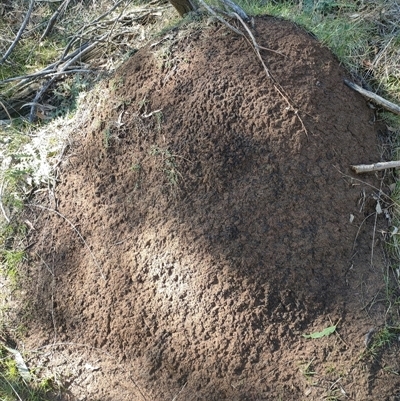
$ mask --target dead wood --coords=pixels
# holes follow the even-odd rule
[[[234,32],[242,36],[244,35],[243,32],[238,29],[237,29],[234,27],[209,6],[202,0],[198,0],[201,5],[205,8],[208,13],[216,18]]]
[[[34,2],[36,1],[32,0],[30,2],[29,8],[22,24],[13,42],[2,58],[0,60],[0,65],[4,63],[10,55],[21,38],[22,35],[27,25],[33,10]]]
[[[58,19],[62,17],[63,14],[67,8],[71,0],[64,0],[62,3],[53,14],[49,20],[48,24],[47,24],[46,28],[41,37],[40,40],[41,41],[45,38],[50,35]]]
[[[65,47],[60,53],[59,58],[39,71],[24,75],[11,77],[0,81],[1,97],[0,120],[5,120],[11,117],[16,118],[26,115],[28,111],[23,107],[30,106],[29,120],[33,121],[36,117],[36,109],[44,107],[41,103],[43,98],[48,97],[49,90],[72,74],[95,72],[101,65],[106,65],[110,55],[115,53],[119,49],[129,50],[131,38],[140,34],[142,27],[153,21],[166,7],[158,0],[154,0],[141,7],[136,7],[132,10],[127,11],[127,7],[132,3],[128,0],[120,0],[102,14],[80,28],[70,39]],[[63,14],[69,5],[71,0],[64,0],[48,21],[42,37],[48,36],[62,19]],[[4,55],[3,60],[9,55],[20,39],[30,16],[31,9],[25,17],[26,24],[21,27],[19,32],[8,52]],[[29,7],[33,7],[33,0]]]
[[[374,102],[378,105],[381,106],[387,110],[400,115],[400,106],[397,105],[379,96],[374,93],[364,89],[357,85],[347,80],[344,80],[345,84],[351,88]]]
[[[244,21],[249,21],[249,18],[242,8],[241,8],[232,1],[230,0],[219,0],[225,7],[229,13],[233,12],[240,16]]]
[[[351,168],[358,174],[370,172],[379,171],[392,168],[396,168],[400,167],[400,161],[390,161],[388,162],[380,162],[372,164],[364,165],[366,164],[356,165],[352,165]]]
[[[169,1],[177,11],[181,17],[182,17],[192,11],[195,11],[197,7],[196,6],[193,1],[189,0],[169,0]]]

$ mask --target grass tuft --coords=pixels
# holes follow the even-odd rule
[[[30,401],[44,401],[49,400],[49,395],[57,390],[57,386],[52,378],[48,377],[49,378],[40,379],[30,373],[31,380],[27,381],[22,378],[18,364],[12,353],[9,352],[4,346],[0,345],[0,399],[3,401],[15,401],[19,400]]]

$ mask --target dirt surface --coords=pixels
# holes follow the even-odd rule
[[[28,217],[37,230],[30,232],[29,297],[32,301],[27,344],[38,350],[38,363],[52,367],[62,377],[68,391],[61,400],[327,400],[399,400],[398,350],[373,358],[365,357],[365,335],[384,321],[384,306],[377,302],[383,286],[379,231],[374,234],[376,200],[372,197],[381,183],[374,174],[354,177],[349,165],[379,161],[379,126],[365,100],[342,83],[349,77],[329,51],[303,30],[287,22],[267,17],[255,20],[255,33],[268,68],[290,99],[291,108],[261,66],[249,43],[224,27],[213,25],[171,32],[133,55],[108,83],[89,124],[77,134],[65,160],[54,198],[43,205],[56,212],[33,206]],[[336,333],[319,339],[305,339],[302,334],[318,332],[337,323]],[[373,240],[377,244],[373,256],[371,250]]]

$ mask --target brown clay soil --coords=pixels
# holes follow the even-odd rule
[[[348,166],[380,160],[379,142],[383,127],[374,122],[374,114],[363,98],[345,86],[342,79],[350,77],[331,53],[306,32],[288,22],[266,17],[256,19],[254,31],[265,61],[274,78],[290,98],[290,106],[267,75],[247,41],[222,26],[213,25],[174,30],[138,51],[109,81],[89,124],[76,135],[64,162],[54,198],[42,199],[42,208],[32,206],[27,216],[36,229],[30,232],[30,263],[25,274],[31,284],[25,292],[31,303],[26,344],[38,351],[36,363],[51,367],[60,374],[66,389],[60,400],[325,400],[399,400],[399,352],[395,346],[372,357],[366,355],[365,334],[384,323],[384,305],[379,303],[383,282],[379,232],[374,232],[376,201],[373,197],[381,181],[373,174],[356,177]],[[305,339],[302,334],[318,332],[337,323],[336,333],[319,339]]]

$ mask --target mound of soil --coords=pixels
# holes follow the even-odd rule
[[[268,17],[256,19],[254,30],[268,68],[289,98],[278,91],[273,79],[269,78],[247,41],[219,25],[174,31],[137,52],[113,77],[89,124],[73,144],[49,209],[32,208],[30,219],[37,230],[31,232],[31,274],[33,304],[29,340],[47,350],[41,360],[70,374],[68,399],[91,400],[289,400],[335,398],[365,400],[394,399],[399,379],[380,369],[380,362],[363,359],[364,335],[384,318],[378,303],[370,303],[382,284],[378,249],[372,258],[373,225],[376,202],[372,195],[380,183],[373,174],[356,180],[349,165],[378,161],[378,127],[365,100],[342,84],[347,75],[332,54],[305,31],[287,22]],[[301,335],[320,331],[337,323],[336,333],[319,339],[306,339]]]

